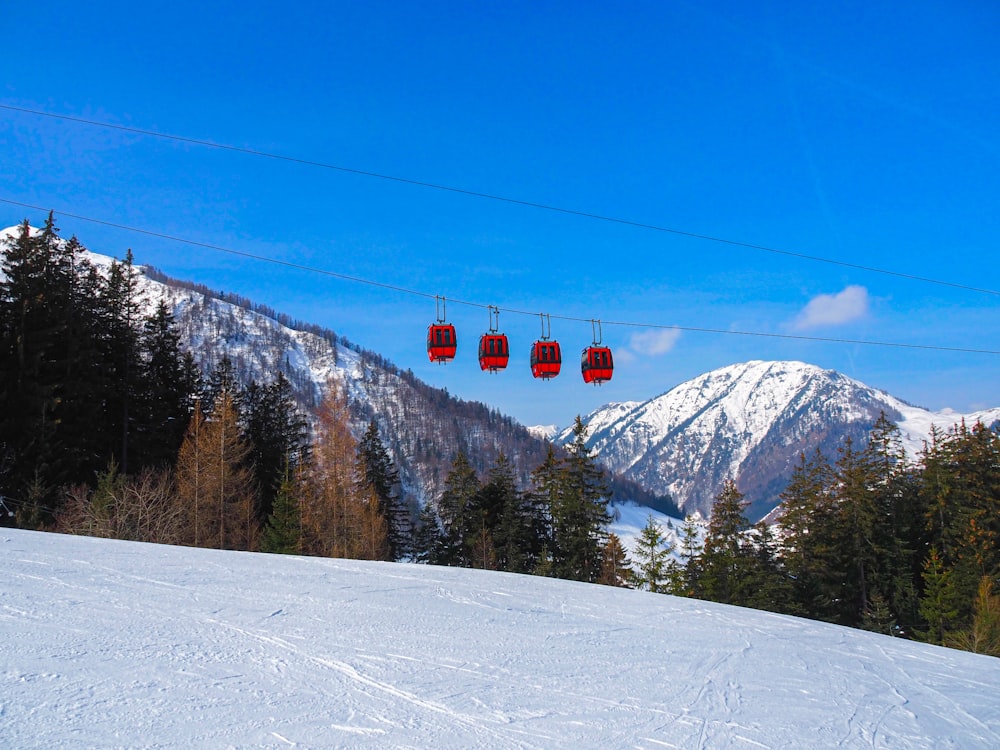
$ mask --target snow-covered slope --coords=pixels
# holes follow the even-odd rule
[[[683,509],[707,514],[724,480],[734,478],[752,505],[752,515],[761,516],[773,507],[801,452],[809,453],[818,446],[830,455],[847,435],[862,443],[881,411],[900,426],[906,449],[915,457],[934,424],[946,429],[962,419],[990,424],[1000,420],[1000,408],[964,415],[949,411],[934,413],[914,407],[842,374],[800,362],[773,362],[753,361],[708,372],[646,402],[610,404],[587,415],[588,442],[609,469],[633,479],[653,491],[668,492]],[[561,441],[572,440],[570,429],[559,435]]]
[[[660,595],[526,576],[412,565],[285,557],[149,545],[3,529],[0,533],[0,746],[14,748],[146,747],[169,748],[659,748],[1000,748],[1000,660],[787,617]]]

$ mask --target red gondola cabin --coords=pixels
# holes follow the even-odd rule
[[[450,324],[439,323],[428,326],[427,347],[428,355],[431,362],[445,363],[454,359],[457,347],[457,339],[454,325]]]
[[[532,347],[530,357],[531,371],[535,378],[549,379],[557,376],[561,368],[561,352],[558,342],[545,340],[535,341]]]
[[[509,348],[506,334],[488,333],[481,336],[479,348],[479,358],[481,369],[493,372],[506,368],[509,358]]]
[[[581,370],[585,383],[591,383],[600,384],[611,379],[613,372],[613,360],[610,348],[601,346],[592,346],[583,350],[581,365]]]

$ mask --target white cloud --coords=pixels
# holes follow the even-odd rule
[[[657,356],[667,353],[673,348],[680,336],[680,329],[665,329],[663,330],[654,330],[637,333],[632,336],[630,342],[631,349],[637,353],[652,356]]]
[[[839,325],[862,318],[867,314],[869,305],[868,291],[865,287],[853,285],[836,294],[823,294],[812,298],[794,322],[795,330],[800,330]]]

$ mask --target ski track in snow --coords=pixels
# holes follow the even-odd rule
[[[422,566],[218,552],[0,529],[0,748],[126,747],[131,748],[584,748],[1000,748],[1000,660],[787,617],[647,593],[515,575]]]

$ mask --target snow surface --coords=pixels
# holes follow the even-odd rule
[[[14,748],[146,747],[151,748],[287,747],[406,748],[1000,748],[1000,660],[787,617],[661,595],[525,576],[413,565],[302,558],[180,548],[3,529],[0,537],[0,746]]]
[[[673,548],[672,555],[679,559],[681,521],[648,507],[631,502],[624,503],[611,503],[608,508],[614,520],[609,524],[608,530],[618,536],[631,561],[635,561],[636,542],[651,517],[660,528],[665,540],[664,545]],[[702,520],[699,513],[697,520]]]

